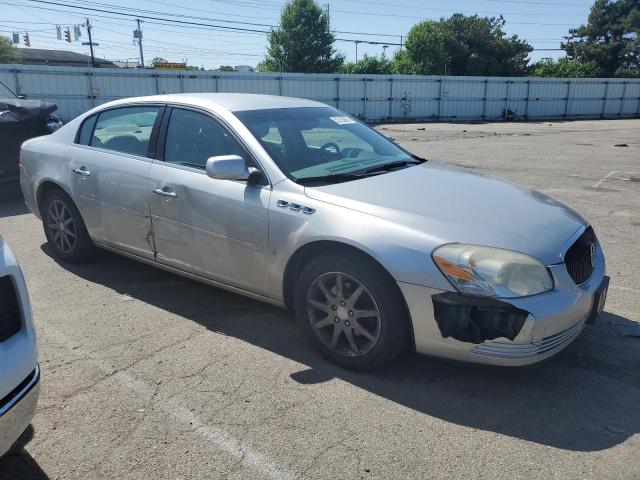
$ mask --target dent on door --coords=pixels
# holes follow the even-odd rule
[[[78,149],[83,150],[77,157],[72,168],[77,202],[91,236],[100,243],[147,258],[153,258],[153,250],[149,243],[149,235],[151,224],[148,209],[148,175],[151,164],[149,160],[132,156],[93,149]]]
[[[244,182],[211,179],[202,172],[160,164],[153,164],[150,175],[153,194],[150,201],[152,223],[157,261],[198,275],[257,292],[266,292],[265,256],[268,237],[268,206],[270,191],[259,187],[249,186]]]

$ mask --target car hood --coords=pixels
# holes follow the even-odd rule
[[[525,188],[489,175],[436,162],[430,161],[420,165],[359,180],[317,187],[306,187],[305,192],[311,198],[365,213],[423,232],[433,239],[435,244],[454,242],[492,246],[527,253],[548,265],[561,262],[563,248],[572,235],[587,223],[578,213],[541,192]]]
[[[57,109],[57,105],[54,103],[37,100],[9,99],[0,99],[0,127],[6,125],[16,125],[30,120],[35,118],[44,119],[50,114]]]

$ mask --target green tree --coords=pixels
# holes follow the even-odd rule
[[[356,62],[350,62],[344,63],[340,69],[340,73],[355,74],[389,74],[394,72],[394,65],[392,61],[383,55],[379,57],[365,54],[362,59]]]
[[[456,14],[438,21],[426,20],[413,26],[408,34],[404,50],[397,53],[394,59],[398,73],[417,74],[486,75],[521,75],[528,72],[528,55],[533,49],[530,45],[516,36],[507,36],[503,29],[505,22],[503,18],[471,16]]]
[[[154,57],[151,62],[152,64],[161,63],[169,63],[167,60],[161,57]]]
[[[636,0],[596,0],[590,11],[587,24],[570,30],[566,43],[561,44],[569,57],[586,62],[595,61],[600,68],[604,76],[640,76],[640,2]]]
[[[554,77],[575,78],[598,77],[602,74],[597,63],[593,61],[589,62],[582,62],[578,60],[564,57],[556,61],[549,58],[545,58],[533,65],[532,75],[539,77]]]
[[[323,73],[336,72],[344,61],[344,57],[336,52],[333,46],[335,39],[329,28],[329,15],[313,0],[292,0],[283,7],[279,27],[268,34],[269,45],[266,57],[258,66],[258,71],[272,71],[314,73]]]
[[[222,65],[216,70],[220,71],[224,71],[228,72],[235,71],[235,68],[231,66],[227,65]]]
[[[20,52],[7,37],[0,36],[0,63],[13,63],[19,61],[20,57],[21,57]]]

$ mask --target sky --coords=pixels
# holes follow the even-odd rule
[[[70,44],[56,38],[56,26],[70,27],[73,41],[73,26],[91,21],[96,56],[110,60],[139,61],[139,48],[133,41],[133,31],[136,27],[136,15],[142,19],[144,57],[146,65],[153,57],[161,57],[171,62],[182,62],[211,69],[224,65],[257,65],[264,57],[267,46],[265,31],[277,25],[285,0],[112,0],[3,0],[0,12],[0,35],[10,36],[14,32],[20,32],[20,47],[24,47],[22,37],[28,31],[32,48],[69,50],[88,54],[89,47],[80,44],[87,41],[86,29],[82,30],[83,36]],[[458,13],[497,16],[502,14],[506,21],[505,29],[508,35],[516,34],[537,49],[529,56],[533,62],[545,57],[557,58],[563,56],[565,52],[544,49],[558,49],[562,38],[570,29],[586,22],[592,0],[447,0],[329,0],[319,0],[319,4],[329,9],[332,29],[338,38],[335,47],[351,61],[355,60],[357,40],[357,54],[380,55],[386,47],[386,55],[391,57],[413,24],[425,19],[436,19]],[[201,25],[188,25],[191,21]]]

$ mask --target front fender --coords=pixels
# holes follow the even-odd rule
[[[269,292],[275,298],[282,300],[284,273],[291,258],[302,248],[314,242],[332,242],[347,245],[365,253],[381,264],[396,281],[451,291],[452,287],[438,270],[430,256],[437,240],[430,236],[390,221],[343,207],[311,199],[303,194],[291,192],[280,192],[276,190],[272,196],[269,219],[269,241],[270,271]],[[316,210],[312,215],[276,206],[279,199],[299,204]]]

